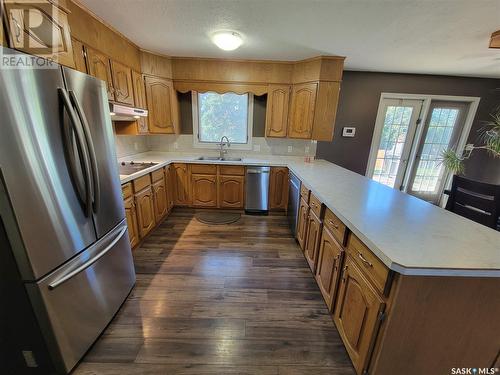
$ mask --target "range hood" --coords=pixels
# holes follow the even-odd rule
[[[143,109],[131,107],[110,102],[109,104],[111,119],[113,121],[134,121],[142,117],[147,117],[148,111]]]

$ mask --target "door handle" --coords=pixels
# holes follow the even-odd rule
[[[63,275],[50,283],[48,287],[52,290],[56,288],[67,281],[80,273],[92,265],[109,252],[114,246],[121,238],[127,230],[127,226],[125,224],[120,230],[117,235],[110,244],[105,247],[101,252],[92,258],[82,264],[78,267]]]
[[[100,185],[98,172],[97,159],[93,142],[90,132],[90,129],[84,112],[76,96],[72,90],[69,90],[70,98],[72,102],[76,109],[76,112],[79,118],[82,125],[84,137],[85,137],[88,153],[90,161],[89,163],[91,168],[92,174],[93,189],[92,206],[94,213],[98,211],[100,204]]]
[[[85,216],[88,217],[91,215],[91,192],[90,169],[88,158],[87,149],[85,146],[84,136],[81,129],[77,125],[76,115],[71,105],[70,100],[66,91],[64,88],[58,88],[58,92],[64,107],[67,111],[72,129],[74,132],[77,143],[77,150],[79,157],[81,171],[82,169],[84,184],[85,195],[83,198],[80,191],[77,187],[76,192],[80,199]],[[65,139],[63,142],[66,154],[70,161],[70,172],[75,183],[78,184],[78,174],[75,167],[73,157],[72,157]],[[70,138],[69,134],[66,138]]]

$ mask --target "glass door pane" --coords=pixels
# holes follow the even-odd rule
[[[457,144],[463,128],[465,118],[469,105],[468,103],[433,101],[431,104],[429,114],[427,117],[425,127],[419,144],[414,166],[411,172],[407,192],[437,205],[441,196],[447,174],[442,162],[442,151]]]
[[[388,186],[399,189],[405,170],[409,152],[415,131],[417,120],[421,110],[422,100],[406,100],[384,99],[382,103],[383,107],[383,121],[382,130],[378,142],[378,146],[374,160],[372,179]]]

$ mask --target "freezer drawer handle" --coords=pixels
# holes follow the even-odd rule
[[[114,246],[121,238],[125,234],[127,230],[127,226],[123,226],[120,230],[115,238],[107,247],[94,257],[90,259],[77,268],[63,275],[54,281],[50,283],[48,287],[52,290],[56,288],[73,277],[80,273],[92,265],[101,258],[114,247]]]

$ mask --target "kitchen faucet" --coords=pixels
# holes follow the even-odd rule
[[[227,136],[222,136],[220,142],[220,159],[223,159],[224,155],[227,154],[228,150],[224,150],[224,144],[226,144],[229,149],[230,145],[230,142]],[[224,138],[227,141],[225,142],[224,143]]]

